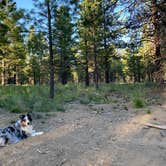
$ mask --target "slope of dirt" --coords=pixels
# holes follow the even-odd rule
[[[165,166],[166,162],[166,131],[152,128],[145,128],[144,124],[148,122],[163,124],[166,124],[166,105],[149,107],[152,113],[148,115],[144,109],[134,110],[130,107],[127,107],[122,105],[117,108],[110,104],[94,105],[89,105],[71,104],[67,106],[65,113],[34,114],[34,124],[36,129],[45,131],[44,135],[29,138],[19,143],[0,148],[0,165],[3,166],[68,166],[149,166]],[[18,115],[1,112],[0,117],[0,127],[3,127],[11,122],[14,118],[15,120]]]

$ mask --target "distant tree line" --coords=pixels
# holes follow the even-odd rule
[[[17,4],[12,0],[0,0],[0,81],[2,85],[9,84],[50,84],[50,98],[54,98],[54,82],[60,82],[63,84],[70,82],[84,82],[86,86],[93,84],[98,88],[100,83],[123,82],[137,82],[152,81],[156,82],[160,85],[164,84],[166,67],[165,41],[166,33],[165,27],[166,9],[166,4],[164,0],[126,0],[70,0],[66,1],[54,0],[50,0],[34,1],[34,10],[28,11],[17,8]]]

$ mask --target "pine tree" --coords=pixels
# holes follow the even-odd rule
[[[163,0],[158,0],[146,1],[144,0],[140,2],[139,0],[132,0],[131,2],[127,1],[128,10],[130,14],[130,16],[127,24],[126,24],[129,28],[134,30],[138,32],[140,36],[138,41],[137,42],[137,43],[141,41],[148,41],[153,43],[154,47],[154,52],[155,72],[155,79],[156,81],[159,85],[164,83],[164,67],[163,69],[164,64],[166,57],[165,59],[163,40],[163,36],[165,36],[165,29],[164,31],[165,22],[164,17],[165,19],[165,1]]]
[[[101,31],[102,27],[101,23],[102,17],[102,13],[101,0],[92,1],[88,0],[84,0],[81,4],[81,8],[80,12],[81,18],[80,25],[79,27],[82,40],[83,44],[84,42],[83,48],[83,52],[85,55],[86,62],[85,60],[86,66],[85,70],[86,72],[86,79],[89,79],[88,78],[88,69],[87,71],[88,64],[88,56],[87,58],[88,52],[89,52],[93,57],[94,67],[94,80],[96,88],[100,87],[99,86],[99,77],[98,58],[100,50],[101,36]],[[89,48],[85,47],[87,46],[87,42],[89,46],[90,44],[90,50],[87,52],[87,51]],[[88,85],[88,80],[86,80],[87,82]],[[86,34],[84,33],[89,32]]]
[[[80,18],[78,22],[78,28],[80,41],[79,44],[80,49],[83,56],[82,58],[83,62],[83,65],[85,73],[85,85],[88,86],[89,86],[90,81],[89,74],[89,70],[88,72],[89,66],[89,62],[91,58],[90,53],[91,55],[90,40],[90,32],[91,34],[90,30],[88,14],[89,11],[87,10],[88,6],[88,1],[83,1],[80,6]]]
[[[2,31],[0,31],[1,35],[3,35],[0,41],[0,52],[2,68],[1,75],[1,84],[12,83],[17,84],[15,83],[19,80],[16,78],[23,69],[23,65],[22,65],[25,61],[25,51],[24,47],[23,38],[21,34],[22,28],[21,24],[20,26],[19,24],[19,20],[23,17],[23,12],[19,10],[17,10],[16,5],[16,3],[11,0],[4,0],[0,5],[1,5],[0,12],[1,17],[0,18],[0,23],[1,21],[0,27]]]
[[[59,77],[61,81],[62,84],[66,84],[68,81],[70,75],[70,71],[72,55],[71,47],[73,42],[72,41],[73,27],[71,21],[71,17],[69,12],[69,8],[66,6],[60,6],[57,11],[57,15],[55,23],[56,23],[55,28],[56,26],[56,36],[55,40],[56,44],[55,45],[57,50],[57,54],[60,56],[59,73]]]
[[[120,35],[120,31],[118,31],[119,27],[118,26],[118,16],[119,17],[115,10],[117,6],[117,0],[113,0],[107,1],[108,0],[103,0],[102,3],[102,24],[103,30],[102,34],[103,38],[102,45],[103,47],[102,52],[104,60],[103,59],[104,67],[105,83],[109,83],[110,81],[110,62],[112,49],[111,44],[114,44],[114,41],[117,37],[119,33]],[[118,29],[116,28],[118,27]]]
[[[35,5],[38,9],[37,13],[36,14],[38,15],[38,19],[36,20],[37,24],[41,25],[41,21],[42,22],[42,26],[39,26],[38,29],[40,29],[47,34],[48,42],[49,60],[50,79],[49,81],[50,89],[49,94],[49,98],[54,98],[54,67],[53,44],[53,20],[55,20],[56,6],[56,1],[52,0],[44,0],[42,1],[37,1],[39,2],[34,1]],[[46,26],[43,26],[44,25]]]
[[[44,64],[47,62],[48,57],[48,53],[46,52],[47,46],[47,44],[45,40],[45,37],[42,32],[35,32],[35,30],[34,26],[30,26],[27,43],[27,48],[28,56],[30,71],[30,77],[33,77],[33,83],[35,84],[39,84],[43,82],[42,80],[47,80],[48,70],[45,70],[49,68]]]

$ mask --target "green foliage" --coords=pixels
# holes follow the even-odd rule
[[[13,108],[9,111],[12,113],[21,113],[22,111],[20,108],[16,107]]]
[[[130,76],[133,78],[134,82],[141,82],[141,78],[145,77],[144,76],[143,73],[144,75],[143,71],[144,73],[144,64],[142,62],[142,57],[130,52],[129,52],[127,60],[129,72]]]
[[[89,84],[89,78],[88,73],[89,61],[91,61],[91,66],[94,66],[94,78],[96,86],[97,89],[98,85],[98,58],[100,51],[101,43],[103,39],[102,38],[102,18],[103,20],[102,13],[102,1],[100,0],[93,1],[85,0],[81,2],[80,7],[80,19],[78,22],[78,28],[80,40],[79,45],[80,43],[80,50],[81,52],[84,70],[86,70],[86,84]]]
[[[127,82],[158,81],[160,77],[164,83],[165,77],[165,60],[164,56],[165,50],[165,30],[164,21],[165,17],[164,8],[164,1],[152,1],[144,2],[134,1],[116,0],[83,0],[79,1],[77,0],[65,1],[47,0],[33,1],[35,9],[31,12],[29,20],[25,16],[26,12],[17,8],[17,3],[12,0],[2,0],[0,4],[0,75],[1,73],[0,81],[2,85],[9,83],[20,84],[47,84],[50,76],[53,90],[53,80],[60,81],[64,84],[71,80],[78,82],[82,82],[85,78],[87,86],[91,82],[98,84],[98,82]],[[101,100],[99,96],[92,94],[92,97],[86,97],[79,101],[86,103],[92,100],[97,102]],[[43,103],[30,101],[36,109],[41,107]],[[50,63],[52,72],[49,74],[49,64]],[[74,96],[64,100],[74,100]],[[123,50],[123,56],[117,54]],[[49,60],[49,44],[51,55]],[[55,80],[53,77],[53,71],[55,71]],[[1,106],[6,102],[3,100]]]
[[[27,47],[28,63],[28,67],[27,74],[33,81],[34,84],[41,84],[39,83],[44,82],[45,78],[47,81],[48,69],[48,56],[45,51],[45,50],[47,47],[47,45],[45,41],[45,38],[42,32],[35,32],[35,29],[32,25],[29,30],[30,32],[28,36]]]
[[[145,111],[147,114],[151,114],[151,110],[147,109],[149,110],[145,110]]]
[[[56,35],[55,44],[58,49],[57,54],[58,56],[56,60],[59,67],[59,72],[58,70],[59,78],[62,84],[67,84],[68,81],[70,76],[71,70],[71,61],[73,58],[71,49],[73,44],[72,36],[73,34],[73,26],[71,22],[71,17],[69,7],[65,6],[60,6],[57,11],[57,15],[55,24],[56,30]]]
[[[3,1],[6,3],[1,3],[2,7],[0,7],[0,39],[0,61],[1,59],[0,67],[3,72],[2,71],[1,77],[2,75],[1,80],[2,84],[6,84],[8,82],[12,83],[16,83],[16,72],[21,73],[24,69],[26,65],[25,60],[25,50],[23,36],[21,33],[23,31],[23,27],[24,26],[20,25],[20,19],[24,17],[23,12],[24,11],[16,9],[16,3],[11,0],[7,0],[9,1]],[[10,78],[14,78],[13,81],[8,81],[12,79]]]
[[[46,86],[0,86],[0,107],[14,113],[27,112],[47,112],[58,111],[65,112],[65,104],[69,103],[78,102],[82,104],[100,104],[116,102],[117,101],[112,101],[111,96],[113,94],[118,94],[123,97],[128,99],[128,101],[133,101],[134,106],[137,108],[141,108],[146,106],[146,99],[149,93],[150,88],[145,86],[144,84],[112,84],[108,85],[104,84],[97,90],[92,86],[86,88],[80,84],[66,84],[65,86],[58,83],[55,87],[55,99],[49,99],[48,94],[49,88]]]
[[[145,103],[143,99],[139,98],[135,98],[134,100],[133,98],[133,103],[136,109],[137,108],[143,108],[145,105]]]

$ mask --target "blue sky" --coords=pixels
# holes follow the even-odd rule
[[[33,4],[32,0],[14,0],[16,3],[18,8],[31,9],[33,8]]]

